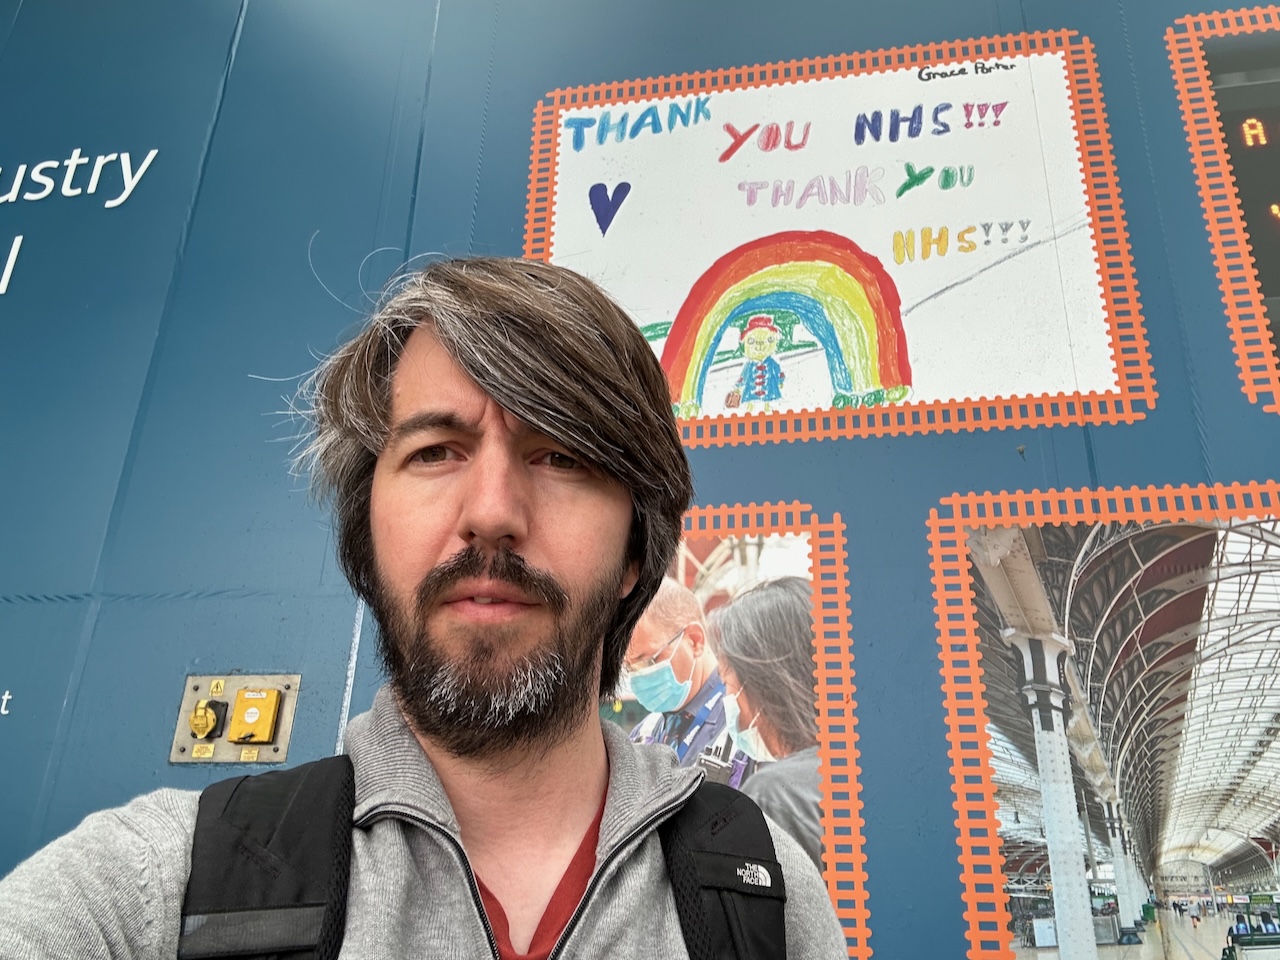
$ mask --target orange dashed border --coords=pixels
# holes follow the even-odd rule
[[[968,528],[1129,521],[1200,522],[1280,515],[1280,482],[1016,493],[953,494],[929,514],[928,533],[940,649],[942,684],[957,817],[960,875],[970,960],[1013,960],[1006,881],[989,744],[984,732],[988,721],[978,638],[973,579],[966,546]]]
[[[1280,413],[1280,370],[1275,341],[1268,321],[1219,115],[1203,49],[1203,38],[1280,29],[1280,6],[1267,6],[1184,17],[1166,31],[1166,39],[1201,199],[1243,391],[1251,403],[1263,403],[1266,411]]]
[[[809,536],[814,619],[815,687],[822,789],[821,812],[824,852],[823,878],[846,934],[849,958],[867,960],[871,956],[864,846],[853,661],[850,630],[849,585],[844,523],[837,514],[829,521],[821,521],[805,503],[695,507],[685,517],[684,532],[687,539],[805,533]]]
[[[948,432],[1009,427],[1133,423],[1154,407],[1157,396],[1092,43],[1070,31],[1051,31],[915,46],[553,90],[535,106],[524,250],[524,257],[549,261],[553,197],[557,166],[559,114],[565,110],[631,100],[785,84],[814,79],[876,73],[929,64],[1023,54],[1064,52],[1106,311],[1119,389],[1114,392],[1081,392],[896,404],[882,407],[695,418],[681,421],[682,439],[690,448],[750,443]]]

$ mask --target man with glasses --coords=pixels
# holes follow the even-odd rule
[[[724,694],[726,689],[707,638],[702,605],[688,588],[668,576],[633,631],[623,665],[624,680],[639,704],[651,712],[631,731],[632,742],[665,744],[675,751],[682,767],[702,766],[710,778],[737,787],[749,771],[750,759],[734,748],[725,728]]]

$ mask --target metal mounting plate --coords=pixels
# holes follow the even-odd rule
[[[283,763],[287,758],[297,700],[301,684],[301,674],[257,674],[229,673],[214,675],[188,675],[181,700],[169,759],[171,763]],[[197,740],[187,720],[199,701],[207,699],[224,700],[228,705],[228,718],[238,690],[247,689],[275,689],[281,691],[281,701],[274,739],[269,743],[246,745],[228,742],[225,723],[218,735],[208,740]]]

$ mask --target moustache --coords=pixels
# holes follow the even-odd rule
[[[558,617],[568,608],[569,600],[567,592],[552,575],[531,566],[515,552],[505,548],[488,557],[476,547],[470,545],[430,571],[423,579],[418,587],[416,599],[420,616],[424,616],[454,585],[465,579],[483,577],[513,586],[544,604]]]

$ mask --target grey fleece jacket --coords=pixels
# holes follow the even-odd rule
[[[346,742],[356,773],[355,830],[345,938],[341,956],[347,960],[400,960],[411,957],[446,957],[452,960],[493,960],[497,956],[462,846],[457,821],[436,775],[385,688],[370,712],[351,720]],[[59,959],[166,960],[175,959],[199,793],[165,789],[137,798],[126,806],[90,815],[76,829],[37,852],[0,883],[0,959],[11,960]],[[678,766],[670,749],[632,745],[615,726],[604,724],[610,776],[597,850],[597,865],[583,902],[552,957],[561,959],[606,957],[656,960],[687,957],[656,829],[693,791],[701,774]],[[771,831],[787,887],[787,944],[789,960],[832,960],[848,956],[844,936],[817,871],[795,841],[771,823]]]

